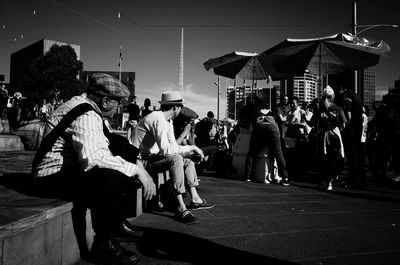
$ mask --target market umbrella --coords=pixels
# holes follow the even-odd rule
[[[247,80],[252,80],[251,93],[251,99],[252,97],[254,80],[264,80],[268,78],[272,75],[273,77],[280,78],[286,76],[283,74],[275,71],[271,71],[265,68],[269,66],[268,64],[264,65],[260,64],[259,58],[260,58],[258,53],[254,53],[240,52],[236,51],[231,53],[215,58],[208,59],[203,65],[207,71],[213,69],[214,73],[218,75],[233,79],[237,77]]]
[[[243,79],[250,80],[261,80],[265,79],[269,76],[261,65],[258,60],[258,53],[254,53],[240,52],[236,51],[231,53],[224,55],[220,57],[208,59],[203,65],[207,71],[213,69],[215,74],[233,79],[237,76]]]
[[[237,122],[233,119],[226,117],[221,120],[224,122],[231,123],[235,123]]]
[[[295,74],[303,74],[306,70],[321,77],[324,74],[331,74],[360,69],[370,67],[378,63],[381,55],[385,55],[390,51],[390,47],[383,41],[374,41],[344,33],[337,34],[325,37],[308,39],[288,39],[265,51],[257,57],[261,65],[282,73]]]

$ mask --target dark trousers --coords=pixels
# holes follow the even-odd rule
[[[269,147],[270,156],[276,159],[279,175],[284,179],[288,178],[288,173],[285,159],[282,152],[281,141],[280,135],[278,127],[273,121],[269,123],[265,123],[256,128],[252,132],[250,142],[250,147],[248,155],[246,161],[246,175],[250,175],[252,170],[253,158],[262,150],[267,146]]]
[[[324,133],[321,133],[319,136],[318,154],[317,152],[319,171],[320,175],[327,183],[333,179],[336,179],[338,175],[341,171],[343,166],[343,159],[340,154],[340,150],[341,146],[339,137],[335,134],[331,134],[329,139],[330,141],[330,145],[326,146],[326,153],[324,153]]]
[[[134,207],[132,200],[133,194],[137,187],[132,179],[118,171],[96,167],[85,173],[68,172],[64,171],[50,176],[38,178],[36,188],[38,194],[42,196],[56,198],[73,202],[72,216],[76,235],[78,240],[78,246],[82,246],[78,239],[83,237],[86,226],[85,217],[87,208],[91,209],[92,222],[95,233],[95,240],[105,241],[109,240],[123,219],[128,218],[129,209]]]
[[[354,132],[346,132],[343,136],[344,149],[347,161],[349,176],[349,183],[354,185],[366,183],[365,168],[364,170],[365,155],[362,148],[361,139],[361,135],[359,138],[359,134]]]

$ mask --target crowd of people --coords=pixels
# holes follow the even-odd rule
[[[388,168],[394,169],[395,181],[400,181],[398,145],[400,122],[398,105],[399,93],[391,93],[385,96],[381,102],[374,102],[373,107],[375,114],[370,115],[368,106],[363,106],[359,96],[349,89],[338,87],[334,90],[328,85],[323,91],[321,97],[310,102],[299,102],[299,98],[295,97],[290,99],[283,94],[275,110],[269,110],[268,105],[266,91],[260,90],[256,99],[251,103],[244,106],[240,114],[239,126],[246,130],[250,127],[251,135],[250,148],[246,163],[246,180],[251,179],[254,173],[252,169],[254,157],[267,146],[268,150],[268,155],[275,159],[278,164],[279,174],[282,178],[281,184],[289,185],[289,179],[302,179],[308,170],[319,172],[321,185],[328,190],[332,190],[335,183],[342,183],[346,186],[361,188],[366,187],[369,181],[384,182]],[[341,174],[347,165],[347,175]]]
[[[393,168],[397,177],[395,181],[400,181],[399,157],[400,121],[399,94],[389,94],[373,105],[374,117],[368,116],[368,108],[363,106],[358,96],[351,91],[340,87],[335,90],[328,86],[324,89],[320,98],[310,102],[300,102],[299,98],[282,96],[276,109],[271,110],[269,106],[268,90],[261,88],[253,101],[247,104],[240,110],[238,122],[227,119],[220,121],[216,120],[211,110],[204,119],[186,105],[178,91],[166,91],[161,94],[160,109],[152,109],[150,100],[146,99],[142,108],[137,105],[136,99],[120,81],[107,74],[98,73],[91,76],[86,91],[65,102],[59,101],[45,102],[33,109],[33,121],[22,121],[19,105],[23,98],[20,93],[14,94],[7,110],[13,132],[17,134],[30,126],[29,131],[40,130],[41,139],[36,143],[37,149],[32,169],[36,191],[40,194],[45,194],[72,201],[74,219],[81,219],[90,207],[95,235],[93,246],[89,252],[85,243],[80,244],[81,256],[97,262],[113,262],[117,264],[136,264],[138,259],[136,254],[123,248],[116,239],[122,238],[134,241],[140,237],[141,232],[127,221],[130,213],[127,208],[132,207],[130,197],[135,188],[143,187],[144,199],[151,200],[157,193],[153,177],[161,172],[169,171],[170,179],[164,186],[168,196],[167,207],[175,213],[175,220],[187,224],[194,224],[200,221],[194,214],[195,210],[208,209],[216,206],[200,195],[198,174],[204,171],[220,177],[230,169],[233,148],[236,138],[242,133],[250,133],[250,145],[246,159],[244,180],[251,181],[254,177],[255,160],[262,151],[276,162],[279,175],[274,181],[285,186],[290,185],[290,180],[299,179],[309,170],[317,170],[325,189],[332,190],[346,164],[348,168],[347,186],[364,187],[368,184],[365,163],[367,159],[372,181],[383,181],[389,167]],[[130,98],[130,104],[123,110],[130,115],[126,127],[127,138],[114,134],[110,125],[123,98]],[[192,202],[186,206],[184,197],[187,191]],[[77,239],[84,237],[77,229]]]

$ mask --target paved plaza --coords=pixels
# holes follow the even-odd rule
[[[291,186],[287,187],[278,185],[247,182],[215,176],[200,176],[200,195],[217,205],[212,209],[195,211],[195,215],[200,218],[200,224],[186,225],[176,222],[171,212],[162,212],[144,213],[133,220],[134,224],[146,230],[142,240],[136,243],[123,243],[124,246],[139,253],[141,264],[323,264],[400,264],[400,188],[394,181],[383,184],[371,184],[368,188],[361,190],[339,187],[330,192],[320,190],[312,175],[301,181],[293,181]],[[0,153],[0,173],[28,171],[34,153],[25,151]],[[81,261],[80,265],[88,263]]]

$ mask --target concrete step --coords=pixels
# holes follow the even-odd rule
[[[0,265],[28,264],[32,265],[53,264],[72,265],[80,261],[80,253],[74,229],[71,215],[72,203],[56,199],[37,197],[33,192],[30,171],[35,151],[17,151],[15,152],[0,152]],[[89,249],[93,240],[93,232],[91,223],[90,210],[86,214],[86,243]],[[136,209],[132,209],[131,216],[139,216],[142,212],[142,190],[138,189],[136,196]]]
[[[0,151],[22,151],[24,150],[24,146],[21,140],[18,136],[14,135],[6,134],[0,134]]]
[[[73,227],[71,215],[72,203],[55,199],[43,198],[28,196],[0,185],[0,265],[23,264],[39,265],[44,264],[57,264],[68,265],[76,263],[80,260],[80,254]],[[87,227],[86,232],[87,240],[90,246],[93,236],[93,231],[91,228],[91,223],[90,214],[87,213],[86,218]]]

